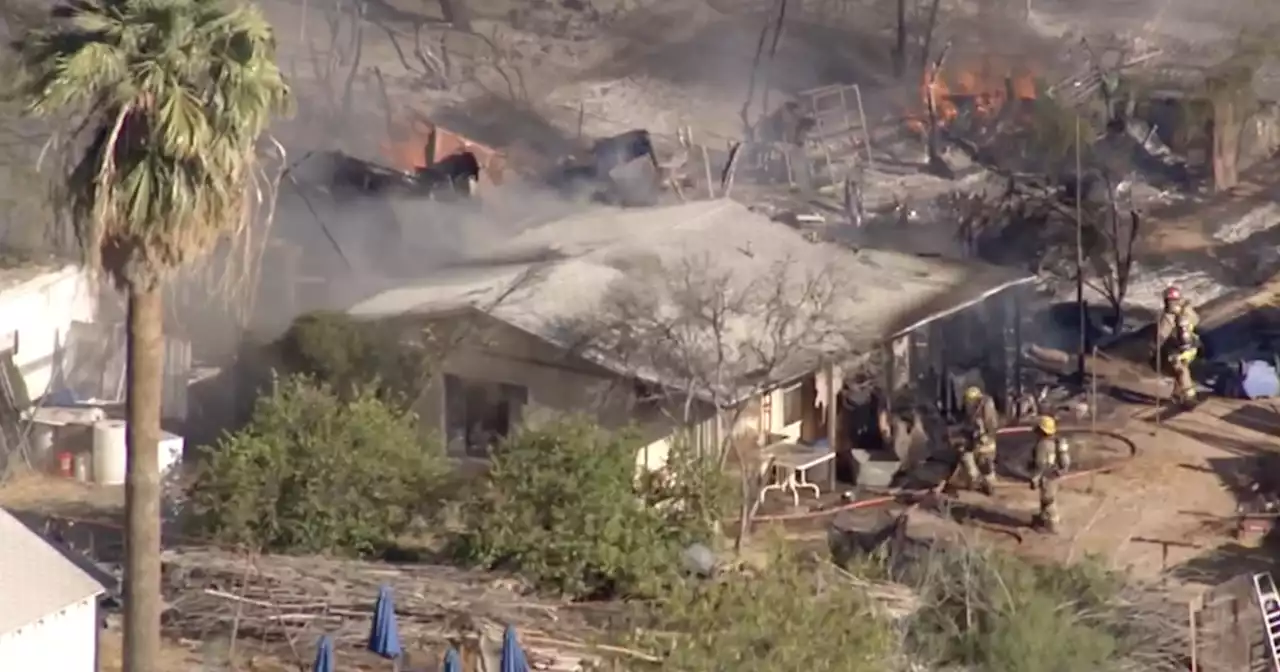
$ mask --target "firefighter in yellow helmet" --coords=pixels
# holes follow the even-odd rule
[[[1191,364],[1197,357],[1201,342],[1197,331],[1200,318],[1184,298],[1178,287],[1168,287],[1164,293],[1164,308],[1157,323],[1157,341],[1162,361],[1156,363],[1158,369],[1166,364],[1174,375],[1174,400],[1186,406],[1194,405],[1197,395],[1196,384],[1191,375]]]
[[[1039,491],[1039,511],[1034,520],[1035,525],[1050,533],[1055,533],[1060,523],[1056,500],[1059,479],[1070,467],[1069,444],[1059,435],[1056,421],[1052,416],[1044,415],[1039,418],[1035,430],[1036,442],[1033,449],[1030,468],[1032,489]]]
[[[964,445],[961,455],[962,464],[971,485],[976,487],[985,494],[992,495],[996,477],[996,434],[999,427],[999,416],[993,400],[978,387],[970,386],[964,392]]]

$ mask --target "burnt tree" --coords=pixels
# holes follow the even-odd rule
[[[907,55],[907,23],[906,0],[896,0],[896,39],[892,57],[894,74],[899,80],[906,75]]]
[[[1124,304],[1128,294],[1135,260],[1135,249],[1142,230],[1141,214],[1131,208],[1127,213],[1121,213],[1113,196],[1104,211],[1097,216],[1091,227],[1093,244],[1088,256],[1094,278],[1094,289],[1104,296],[1112,312],[1111,321],[1113,332],[1122,332],[1124,324]]]
[[[637,267],[607,288],[604,299],[590,316],[559,327],[586,358],[610,361],[612,368],[631,371],[634,379],[644,382],[652,408],[689,429],[703,422],[715,423],[715,457],[723,467],[731,455],[740,465],[741,488],[739,541],[746,534],[759,492],[759,469],[735,430],[752,400],[786,380],[815,370],[821,362],[845,354],[852,342],[848,324],[838,318],[858,300],[838,268],[810,268],[790,258],[754,264],[748,269],[724,268],[706,256],[693,256],[667,262],[657,260]]]
[[[1264,29],[1241,32],[1230,56],[1205,73],[1205,93],[1211,108],[1211,118],[1208,125],[1211,129],[1211,160],[1215,190],[1222,191],[1234,188],[1239,182],[1239,160],[1241,136],[1245,123],[1257,108],[1257,96],[1254,86],[1254,75],[1276,54],[1276,47],[1270,35],[1272,31]]]
[[[460,31],[471,32],[472,28],[471,21],[471,12],[466,0],[437,0],[439,6],[443,21],[449,24]]]

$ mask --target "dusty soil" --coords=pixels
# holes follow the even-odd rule
[[[1117,418],[1101,427],[1122,433],[1137,445],[1138,456],[1110,473],[1082,477],[1065,482],[1060,497],[1064,529],[1054,537],[1030,530],[1029,523],[1037,504],[1036,493],[1013,481],[1002,485],[994,500],[964,492],[959,499],[972,505],[976,525],[961,525],[928,512],[916,512],[912,521],[969,531],[973,538],[1041,559],[1065,563],[1092,555],[1142,578],[1167,580],[1176,596],[1188,599],[1239,574],[1273,567],[1270,553],[1234,542],[1231,519],[1239,501],[1237,497],[1261,455],[1280,452],[1280,411],[1255,404],[1213,398],[1194,411],[1155,424],[1151,407],[1136,405],[1122,408]],[[31,474],[0,487],[0,504],[22,515],[68,516],[112,529],[119,524],[120,489],[100,489]],[[193,668],[192,661],[225,660],[229,642],[172,640],[166,646],[166,658],[174,672]],[[242,637],[237,650],[243,669],[267,672],[295,667],[290,652]],[[111,670],[118,653],[118,632],[112,630],[104,634],[104,670]],[[1275,416],[1275,431],[1253,421],[1248,428],[1235,418],[1242,412]],[[821,534],[800,533],[797,542],[821,545]],[[347,651],[351,669],[365,669],[360,654]],[[994,529],[1013,530],[1021,541],[1009,534],[993,533]],[[310,642],[299,642],[298,650],[310,650]]]
[[[1208,194],[1191,202],[1153,210],[1149,215],[1152,221],[1140,248],[1140,253],[1156,255],[1209,249],[1235,241],[1224,241],[1213,236],[1213,232],[1230,222],[1239,219],[1254,209],[1275,202],[1280,195],[1280,160],[1271,160],[1254,167],[1242,175],[1240,185],[1229,192]]]
[[[961,500],[971,504],[980,531],[984,523],[1016,531],[1022,538],[1020,543],[1007,534],[977,533],[985,539],[1019,553],[1057,562],[1069,562],[1089,556],[1103,558],[1112,568],[1129,570],[1136,577],[1167,580],[1175,595],[1187,599],[1244,572],[1270,570],[1274,564],[1271,551],[1243,546],[1235,541],[1233,517],[1261,457],[1280,450],[1280,423],[1273,434],[1248,428],[1231,421],[1232,414],[1255,406],[1241,402],[1213,399],[1195,411],[1155,424],[1153,408],[1130,407],[1129,416],[1106,427],[1122,433],[1137,445],[1138,457],[1109,472],[1065,481],[1058,497],[1064,526],[1056,536],[1030,530],[1030,519],[1039,504],[1036,493],[1019,484],[1002,485],[993,501],[972,493],[962,494]]]
[[[717,145],[740,134],[739,108],[745,98],[750,61],[762,22],[758,14],[767,2],[678,2],[674,0],[596,0],[577,12],[556,3],[473,0],[474,34],[464,35],[443,26],[435,3],[380,0],[371,4],[361,60],[352,83],[359,129],[367,153],[384,133],[380,78],[396,120],[418,113],[497,145],[535,131],[548,135],[605,134],[643,125],[661,134],[692,125],[697,138]],[[1037,557],[1066,562],[1095,553],[1142,576],[1170,575],[1190,593],[1268,561],[1260,552],[1235,546],[1221,520],[1235,511],[1234,475],[1261,452],[1280,452],[1280,435],[1247,429],[1222,419],[1242,407],[1238,402],[1215,401],[1156,427],[1139,407],[1115,425],[1138,444],[1139,457],[1113,472],[1072,481],[1062,489],[1064,533],[1052,538],[1022,529],[1022,543],[994,534],[991,540]],[[806,3],[784,36],[775,69],[788,94],[831,82],[877,82],[886,71],[889,3]],[[351,22],[328,20],[321,9],[302,2],[268,1],[267,12],[278,26],[284,65],[312,109],[340,97],[351,65]],[[61,530],[72,544],[99,554],[118,546],[122,492],[30,475],[0,486],[0,505],[18,512],[79,520],[76,531]],[[1212,197],[1196,212],[1164,212],[1142,251],[1155,254],[1212,249],[1211,223],[1276,196],[1279,162],[1246,175],[1246,183],[1232,195]],[[1081,19],[1078,3],[1037,2],[1031,26],[1050,36],[1115,31],[1113,2],[1098,11],[1106,20]],[[1125,31],[1145,30],[1154,22],[1174,33],[1196,23],[1192,3],[1125,3]],[[1018,525],[1028,520],[1036,505],[1036,494],[1020,486],[1006,486],[994,504]],[[188,670],[220,654],[191,643],[170,642],[165,669]],[[421,49],[452,58],[453,79],[445,86],[434,86],[414,49],[417,34]],[[324,146],[335,136],[316,124],[314,110],[304,110],[292,131],[304,147]],[[246,643],[240,669],[271,671],[296,667],[285,659],[255,654]],[[107,632],[103,642],[104,670],[119,670],[118,633]]]

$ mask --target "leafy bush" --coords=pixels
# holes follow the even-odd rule
[[[871,605],[867,594],[825,563],[807,562],[793,553],[775,552],[766,569],[745,576],[731,576],[715,581],[681,581],[662,599],[651,624],[631,641],[636,648],[665,657],[662,668],[687,672],[775,672],[779,670],[804,670],[812,672],[853,672],[894,669],[888,664],[896,651],[897,637],[890,624]]]
[[[635,479],[636,453],[641,444],[629,433],[608,433],[584,419],[571,418],[515,433],[496,450],[489,474],[462,509],[466,526],[457,539],[457,552],[463,561],[490,567],[505,567],[522,573],[542,587],[577,597],[652,592],[679,567],[679,554],[691,541],[708,541],[715,504],[706,501],[715,495],[715,478],[690,467],[703,461],[682,457],[680,448],[673,450],[669,479],[644,479],[639,487]]]
[[[343,313],[320,311],[300,316],[271,348],[282,369],[291,374],[307,375],[330,386],[342,395],[361,388],[376,386],[380,395],[389,400],[412,402],[428,379],[430,357],[408,337],[409,330],[393,319],[369,321],[356,320]]]
[[[415,417],[378,398],[369,386],[354,388],[348,399],[337,396],[331,387],[300,376],[279,380],[272,394],[258,399],[250,424],[207,448],[189,492],[188,508],[193,532],[216,542],[272,551],[374,553],[390,545],[431,503],[446,468],[442,451],[420,438]]]

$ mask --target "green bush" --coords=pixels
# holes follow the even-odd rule
[[[628,432],[610,433],[583,419],[572,418],[514,434],[495,451],[490,472],[463,508],[465,528],[456,538],[459,557],[468,563],[516,570],[542,587],[576,597],[651,593],[680,566],[680,552],[692,541],[708,542],[716,504],[707,501],[717,495],[717,480],[707,471],[691,468],[704,461],[685,457],[679,449],[673,450],[670,479],[645,479],[637,486],[635,475],[636,453],[641,444]]]
[[[319,311],[300,316],[270,348],[280,367],[289,374],[307,375],[330,386],[342,395],[370,386],[377,387],[379,395],[386,399],[411,403],[428,380],[430,359],[421,344],[410,338],[411,330],[395,319],[366,321],[354,319],[343,313]]]
[[[731,576],[713,581],[680,580],[662,599],[651,623],[630,641],[633,647],[665,658],[661,668],[686,672],[775,672],[781,670],[804,670],[810,672],[866,672],[890,670],[898,639],[889,622],[871,606],[868,596],[828,565],[806,561],[792,553],[776,552],[766,567],[747,576]]]
[[[339,397],[330,386],[299,376],[278,381],[272,394],[259,398],[249,425],[204,449],[205,456],[187,494],[192,532],[219,543],[280,552],[340,552],[368,555],[385,549],[432,505],[447,464],[439,447],[420,439],[415,416],[379,399],[369,386],[354,388],[350,397]]]

